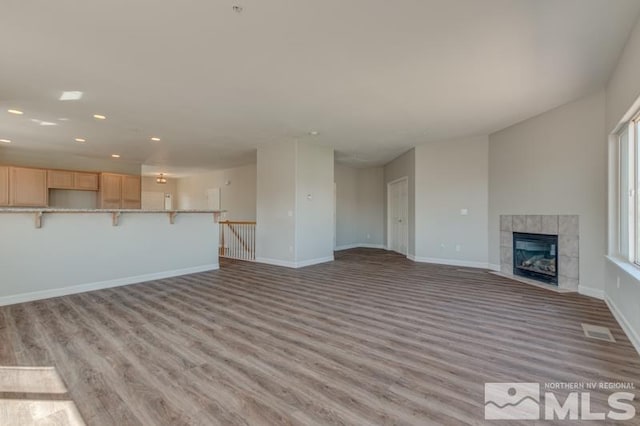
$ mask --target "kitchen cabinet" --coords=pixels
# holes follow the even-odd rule
[[[122,180],[122,209],[141,209],[141,176],[123,175]]]
[[[53,189],[74,189],[74,172],[70,171],[60,170],[48,170],[47,175],[48,188]]]
[[[141,176],[126,175],[107,173],[101,173],[100,178],[99,207],[103,209],[141,209]]]
[[[99,187],[99,175],[96,173],[78,172],[74,172],[74,189],[79,190],[98,191]]]
[[[51,189],[87,190],[92,191],[97,191],[99,186],[98,181],[98,173],[80,172],[61,170],[48,170],[47,174],[48,188]]]
[[[10,189],[9,182],[9,167],[5,166],[0,166],[0,206],[9,206],[9,187]]]
[[[39,169],[16,167],[9,167],[9,205],[19,207],[46,207],[48,203],[47,170]]]

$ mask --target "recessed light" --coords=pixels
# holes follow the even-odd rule
[[[311,131],[308,133],[312,136],[316,136],[319,135],[319,132],[314,130],[315,131]]]
[[[76,143],[77,142],[78,142],[82,143],[87,141],[83,138],[75,138]]]
[[[8,109],[7,111],[12,114],[18,115],[22,115],[23,113],[22,111],[14,109]]]
[[[160,141],[161,139],[157,137],[151,137],[151,139],[150,137],[151,141]]]
[[[54,122],[42,121],[41,121],[38,123],[42,126],[57,126],[58,124]]]
[[[82,98],[83,92],[79,91],[64,91],[60,97],[59,100],[63,101],[70,100],[77,100]]]
[[[64,118],[60,118],[57,120],[62,121],[70,121],[68,120],[70,119],[66,118],[62,117]]]
[[[115,154],[110,155],[114,158],[120,158],[120,155],[116,154]]]
[[[3,143],[11,143],[11,140],[7,139],[0,139],[0,142]]]
[[[93,117],[96,119],[101,120],[105,120],[106,118],[106,116],[98,114],[94,114]]]

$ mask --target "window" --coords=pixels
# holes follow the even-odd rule
[[[640,213],[640,197],[635,189],[640,188],[640,117],[627,124],[619,134],[618,144],[619,196],[619,216],[618,221],[619,227],[618,250],[620,256],[640,266]]]

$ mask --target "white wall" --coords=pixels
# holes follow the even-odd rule
[[[257,197],[256,242],[256,259],[260,261],[280,262],[284,264],[295,263],[295,220],[294,216],[296,201],[296,142],[283,142],[259,146],[257,153]]]
[[[576,214],[580,216],[580,291],[590,294],[601,294],[604,289],[604,274],[606,247],[606,172],[607,156],[605,130],[605,92],[600,91],[493,134],[489,138],[489,247],[490,263],[497,266],[500,262],[499,241],[499,216],[503,214]]]
[[[337,249],[360,246],[384,247],[384,171],[383,167],[357,168],[335,163],[334,174],[336,186],[336,245]]]
[[[171,193],[175,198],[177,194],[177,186],[178,180],[174,178],[166,178],[167,182],[165,184],[161,184],[157,183],[155,176],[143,176],[141,182],[141,191],[144,192]]]
[[[357,229],[359,234],[359,243],[366,246],[380,247],[384,247],[385,201],[384,167],[372,167],[366,168],[358,169],[357,176],[357,199],[359,216]]]
[[[486,267],[488,259],[488,236],[487,225],[488,203],[488,136],[483,136],[454,140],[450,140],[422,145],[415,148],[415,211],[416,221],[415,254],[418,261],[429,261],[481,267]],[[468,215],[461,215],[461,209],[467,209]]]
[[[606,129],[607,135],[613,133],[620,122],[627,120],[639,110],[640,82],[638,71],[640,68],[640,21],[634,27],[618,63],[608,83],[606,90]],[[640,269],[624,260],[608,260],[606,266],[604,296],[611,309],[636,348],[640,353]],[[609,241],[617,241],[617,236],[617,187],[616,183],[618,174],[615,156],[616,152],[614,148],[610,151],[609,174]],[[612,250],[609,254],[613,257],[616,254]]]
[[[354,246],[360,242],[360,237],[357,226],[359,218],[358,193],[358,169],[335,163],[334,169],[334,178],[336,186],[336,247],[339,248],[343,247]]]
[[[34,214],[18,213],[3,213],[0,223],[0,269],[2,273],[2,284],[0,288],[0,305],[26,301],[154,279],[216,268],[218,264],[217,248],[218,226],[214,222],[211,214],[179,214],[174,225],[169,224],[167,214],[141,213],[122,214],[118,227],[113,227],[111,215],[102,213],[80,214],[45,214],[41,229],[34,228]]]
[[[384,184],[383,188],[384,192],[384,237],[385,245],[387,245],[387,183],[403,177],[408,177],[409,194],[408,231],[408,238],[409,242],[408,253],[409,256],[415,256],[415,161],[415,149],[411,149],[384,166]]]
[[[256,221],[256,191],[257,167],[255,163],[243,166],[197,174],[192,176],[177,179],[177,193],[178,209],[208,209],[207,189],[220,188],[220,208],[227,211],[225,219],[243,221]]]
[[[326,260],[333,260],[334,206],[334,148],[308,143],[297,143],[296,179],[296,203],[295,220],[296,228],[295,261],[299,264],[304,264],[309,261]]]
[[[49,189],[49,196],[48,205],[52,208],[63,208],[86,209],[96,209],[98,205],[98,191],[92,191],[68,190],[60,189]]]

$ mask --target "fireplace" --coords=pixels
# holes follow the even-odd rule
[[[558,285],[558,235],[537,234],[513,232],[513,273],[516,275],[532,278],[539,281],[554,285]]]

